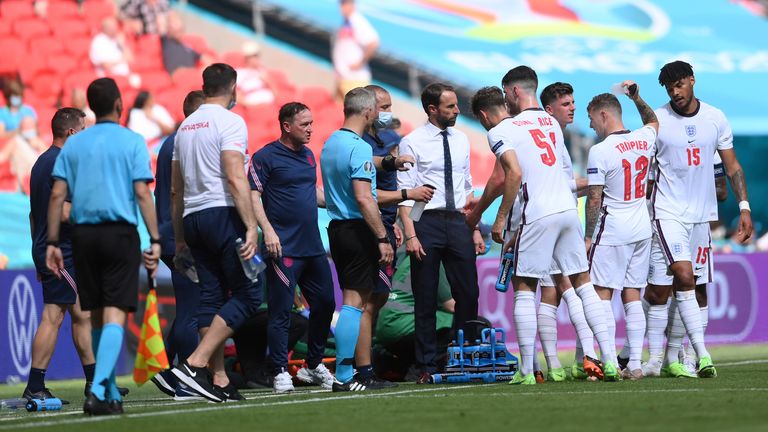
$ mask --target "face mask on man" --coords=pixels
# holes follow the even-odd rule
[[[387,128],[391,125],[393,116],[392,112],[380,111],[378,114],[378,118],[375,120],[374,125],[376,129],[383,129]]]
[[[17,95],[14,95],[10,96],[9,101],[10,105],[14,107],[18,107],[22,105],[22,100],[21,96]]]

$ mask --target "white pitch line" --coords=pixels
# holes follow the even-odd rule
[[[233,409],[256,408],[274,406],[312,403],[330,401],[336,401],[365,398],[377,398],[403,394],[456,390],[475,387],[469,384],[462,386],[438,387],[415,389],[381,393],[356,393],[342,396],[267,402],[253,404],[249,403],[217,404],[215,406],[195,408],[186,410],[171,410],[136,413],[131,413],[120,416],[86,417],[74,419],[62,419],[58,421],[49,421],[35,422],[7,425],[0,425],[0,430],[49,426],[107,421],[128,418],[138,418],[171,415],[182,413],[206,412]]]
[[[761,364],[768,363],[768,359],[759,359],[755,360],[750,360],[731,362],[727,362],[723,363],[715,364],[716,368],[718,366],[737,366],[742,365],[757,364]]]

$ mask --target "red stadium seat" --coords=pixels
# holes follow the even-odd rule
[[[105,0],[86,0],[82,7],[84,16],[88,22],[91,29],[100,29],[101,21],[106,17],[118,15],[115,3],[113,1]]]
[[[9,20],[3,19],[0,16],[0,37],[4,38],[9,37],[11,37],[12,32],[11,23],[13,23]]]
[[[35,16],[32,2],[27,0],[5,0],[0,2],[0,18],[7,21],[14,21],[20,18],[31,17]]]
[[[10,72],[15,72],[24,57],[26,53],[25,43],[21,39],[10,36],[9,37],[3,36],[0,40],[0,53],[3,53],[0,57],[0,69],[3,73]]]
[[[53,36],[47,37],[39,37],[31,38],[28,43],[30,53],[39,56],[46,57],[52,54],[64,52],[64,42],[61,38]]]
[[[78,62],[77,58],[68,53],[61,52],[57,53],[54,53],[46,57],[46,64],[48,68],[58,72],[60,76],[65,77],[69,75],[69,73],[78,69]]]
[[[321,110],[324,106],[332,105],[334,101],[330,91],[326,87],[318,86],[310,86],[304,88],[299,91],[299,101],[310,107],[312,111]]]
[[[28,83],[41,71],[47,69],[45,57],[32,52],[27,52],[18,66],[19,73],[23,82]]]
[[[40,99],[45,102],[46,106],[53,106],[60,97],[62,92],[62,80],[57,70],[45,69],[37,72],[28,83],[35,95]]]
[[[183,101],[189,91],[174,87],[173,88],[169,88],[156,94],[153,94],[155,101],[165,107],[172,116],[176,122],[180,122],[184,119],[183,108]]]
[[[202,88],[202,70],[195,68],[180,68],[173,72],[172,79],[177,87],[182,89],[185,91],[197,90]]]
[[[82,18],[76,17],[64,17],[52,24],[52,31],[57,37],[66,38],[68,39],[75,36],[86,36],[90,37],[92,30],[90,26]]]
[[[25,18],[14,21],[12,26],[15,34],[20,37],[26,40],[33,38],[42,37],[51,35],[51,30],[48,23],[46,21],[36,18]]]
[[[73,88],[80,88],[85,90],[92,81],[97,78],[96,74],[91,70],[80,70],[67,76],[64,80],[64,88],[69,92]]]
[[[134,53],[140,54],[140,56],[151,56],[162,57],[162,49],[159,35],[150,34],[148,35],[143,35],[137,38],[135,48],[133,49]]]
[[[157,55],[146,55],[146,53],[140,51],[135,54],[133,63],[131,65],[131,69],[137,73],[161,71],[167,74],[161,56]]]
[[[173,85],[170,75],[164,70],[148,71],[141,73],[142,81],[141,87],[153,93],[157,93],[170,87]]]
[[[181,39],[183,44],[187,46],[197,52],[202,54],[205,53],[209,53],[212,51],[209,46],[206,39],[202,36],[194,34],[184,34]]]
[[[241,67],[245,64],[245,59],[243,55],[240,51],[228,51],[223,53],[221,57],[221,61],[231,66],[236,69]]]
[[[64,50],[78,58],[89,55],[90,48],[92,40],[92,36],[84,35],[77,36],[73,35],[68,37],[64,46]]]
[[[80,16],[80,12],[76,2],[63,0],[48,0],[47,17],[52,24],[56,23],[61,19]]]
[[[51,121],[53,117],[57,110],[56,108],[48,107],[38,107],[36,111],[38,118],[38,131],[41,138],[46,135],[51,133]],[[68,106],[68,104],[66,103],[61,106]]]

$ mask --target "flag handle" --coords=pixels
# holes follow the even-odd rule
[[[148,269],[145,269],[147,278],[148,285],[148,291],[157,288],[156,279],[152,277],[152,271]],[[144,253],[150,254],[152,252],[151,248],[149,248],[144,250]]]

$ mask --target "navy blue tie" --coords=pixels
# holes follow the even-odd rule
[[[441,133],[443,137],[444,165],[444,181],[446,205],[445,206],[446,210],[456,210],[455,204],[453,183],[451,154],[448,139],[448,131],[444,129]]]

